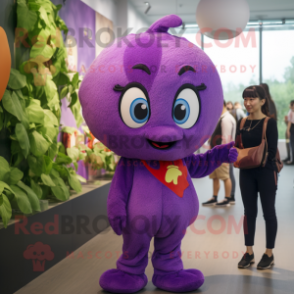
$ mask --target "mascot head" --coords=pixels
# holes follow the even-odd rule
[[[129,35],[118,39],[109,47],[104,49],[91,65],[82,82],[79,94],[85,120],[94,136],[117,154],[124,157],[148,160],[159,160],[168,161],[183,158],[195,152],[208,138],[212,133],[220,116],[223,104],[223,94],[219,76],[211,60],[202,50],[185,39],[171,35],[167,32],[169,28],[180,26],[183,22],[177,15],[169,15],[155,22],[145,33]]]

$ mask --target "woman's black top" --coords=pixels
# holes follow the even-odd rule
[[[242,130],[241,129],[242,137],[242,141],[244,148],[249,148],[258,146],[261,142],[262,137],[263,123],[265,118],[260,120],[252,120],[251,128],[250,132],[246,130],[250,127],[251,120],[247,119]],[[271,169],[276,170],[275,158],[277,150],[278,138],[278,131],[276,122],[273,118],[269,118],[268,122],[266,134],[268,146],[268,158],[265,167]],[[240,124],[241,120],[240,120],[237,127],[236,138],[240,133]],[[257,122],[259,124],[256,126]],[[252,129],[255,125],[256,127]],[[261,166],[257,168],[262,168]]]

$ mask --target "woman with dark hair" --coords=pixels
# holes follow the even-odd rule
[[[277,173],[275,161],[275,157],[277,149],[278,136],[277,123],[273,118],[269,118],[267,126],[266,135],[268,147],[268,156],[267,161],[264,167],[260,167],[249,169],[240,169],[240,184],[241,194],[245,212],[244,225],[245,245],[247,248],[246,252],[238,265],[239,268],[248,268],[254,261],[254,255],[253,250],[257,211],[257,200],[259,191],[266,227],[266,250],[257,266],[258,269],[264,269],[269,268],[274,264],[274,259],[272,251],[274,247],[277,230],[277,220],[275,210],[275,200],[277,185]],[[262,136],[263,123],[265,118],[269,115],[268,110],[268,98],[265,93],[264,89],[260,86],[250,86],[244,90],[242,95],[244,100],[244,105],[249,114],[242,130],[239,125],[237,129],[237,136],[241,131],[242,136],[242,141],[244,148],[250,148],[260,145]]]
[[[269,91],[269,87],[268,84],[264,83],[259,84],[261,85],[264,90],[266,95],[268,98],[268,106],[269,116],[273,118],[277,121],[277,112],[275,104],[273,100]]]

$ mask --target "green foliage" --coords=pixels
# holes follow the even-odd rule
[[[67,35],[68,30],[64,22],[58,15],[61,5],[56,6],[49,0],[16,0],[17,8],[17,27],[15,31],[16,39],[27,34],[26,38],[27,46],[20,42],[16,47],[16,61],[20,69],[11,69],[9,82],[0,105],[0,129],[7,128],[11,141],[11,152],[12,156],[9,162],[0,156],[0,216],[6,228],[14,209],[29,215],[35,211],[40,211],[39,199],[53,199],[61,201],[69,200],[70,188],[80,193],[83,178],[77,175],[73,166],[77,166],[77,161],[81,159],[78,149],[70,148],[67,155],[63,145],[57,142],[57,137],[59,132],[61,111],[60,106],[63,93],[69,100],[69,105],[77,121],[77,126],[82,123],[81,108],[77,94],[80,82],[78,73],[73,74],[71,80],[65,61],[67,55],[61,32]],[[68,89],[66,94],[64,88]]]

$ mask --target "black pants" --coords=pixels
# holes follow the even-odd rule
[[[233,163],[231,163],[230,165],[229,174],[230,172],[230,177],[232,185],[231,193],[230,196],[233,197],[234,197],[235,193],[235,184],[236,186],[235,181],[234,170]]]
[[[260,168],[256,169],[240,170],[240,186],[242,199],[245,211],[244,226],[245,246],[254,246],[254,241],[257,213],[258,209],[257,202],[259,191],[266,227],[266,248],[270,249],[274,248],[275,241],[277,230],[277,220],[275,210],[275,200],[277,185],[277,176],[276,171],[265,168]]]
[[[290,160],[292,160],[293,163],[294,161],[294,124],[291,124],[290,131],[290,144],[291,152],[292,156]]]

